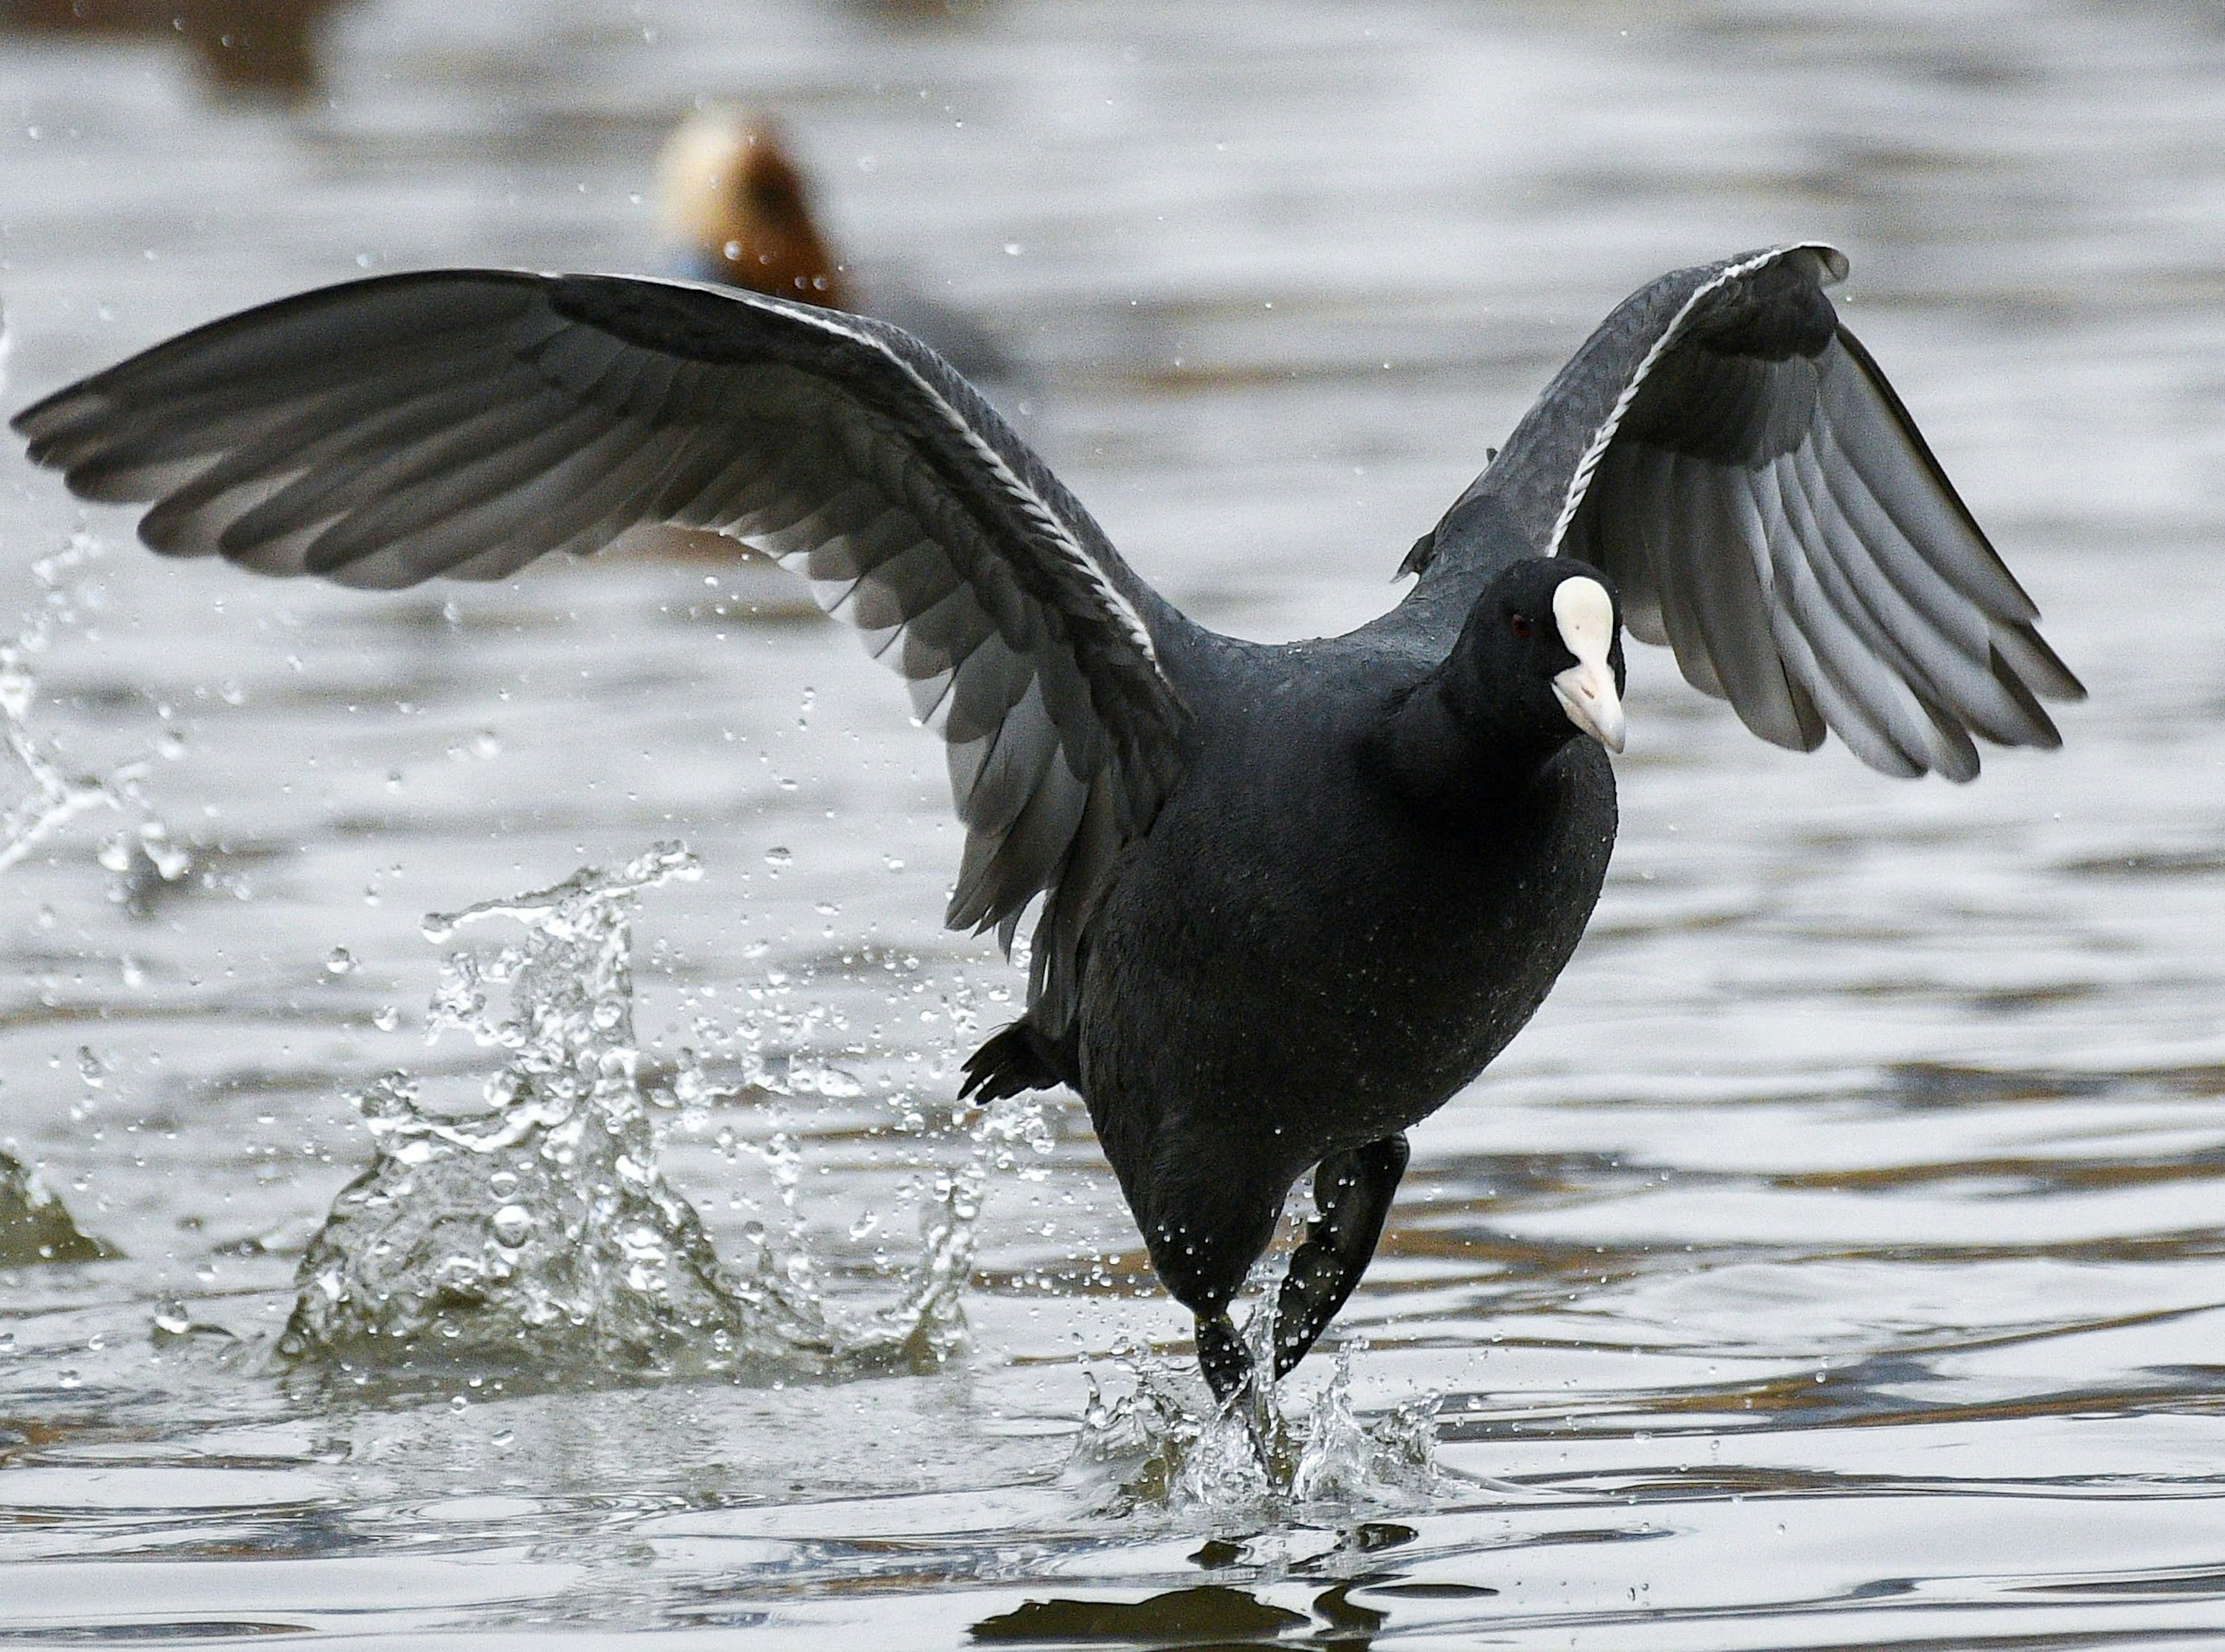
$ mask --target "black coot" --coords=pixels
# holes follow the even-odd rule
[[[719,530],[787,561],[909,681],[918,712],[943,736],[966,845],[948,921],[1011,939],[1039,896],[1027,1013],[972,1056],[967,1088],[990,1097],[1064,1082],[1081,1093],[1163,1282],[1197,1316],[1201,1364],[1224,1399],[1251,1380],[1227,1312],[1295,1179],[1314,1167],[1321,1214],[1294,1256],[1277,1307],[1276,1373],[1298,1362],[1365,1269],[1408,1154],[1403,1132],[1469,1083],[1536,1010],[1576,944],[1602,883],[1617,819],[1607,749],[1622,740],[1620,628],[1673,648],[1684,675],[1774,744],[1810,750],[1832,729],[1868,764],[1898,775],[1976,774],[1975,744],[2057,745],[2042,700],[2083,692],[2034,630],[2037,611],[1986,541],[1881,375],[1823,294],[1846,264],[1830,248],[1800,244],[1667,275],[1625,301],[1561,371],[1493,463],[1405,560],[1417,583],[1397,610],[1343,637],[1266,647],[1194,625],[1137,578],[1070,493],[944,361],[890,325],[727,289],[644,279],[453,270],[383,277],[295,297],[194,331],[51,396],[16,419],[34,455],[87,499],[152,503],[139,532],[154,549],[370,588],[505,576],[552,550],[590,554],[643,522]]]

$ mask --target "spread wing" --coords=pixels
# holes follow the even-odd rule
[[[370,588],[404,587],[436,576],[496,579],[554,550],[590,554],[643,522],[714,529],[764,550],[809,578],[823,606],[858,626],[873,652],[910,680],[916,711],[948,741],[951,789],[968,837],[948,921],[1011,937],[1028,902],[1049,890],[1034,965],[1038,1019],[1055,1035],[1070,1011],[1075,948],[1120,845],[1145,830],[1174,777],[1183,709],[1157,643],[1185,622],[1129,571],[1086,511],[960,377],[896,327],[750,294],[637,278],[441,270],[379,278],[305,294],[208,325],[59,392],[16,418],[33,456],[90,500],[152,503],[139,534],[155,550]]]
[[[2040,700],[2082,698],[2084,690],[2036,631],[2038,611],[1986,539],[1873,360],[1838,318],[1823,288],[1844,276],[1847,261],[1833,248],[1811,244],[1774,249],[1664,276],[1620,306],[1563,370],[1446,522],[1478,518],[1486,499],[1512,517],[1535,552],[1579,557],[1605,570],[1620,588],[1626,625],[1644,641],[1670,645],[1689,682],[1730,703],[1750,730],[1780,746],[1812,750],[1830,729],[1869,765],[1892,775],[1973,778],[1980,768],[1973,735],[2000,744],[2055,747],[2060,739]],[[1461,536],[1441,530],[1417,548],[1411,565],[1425,566]]]

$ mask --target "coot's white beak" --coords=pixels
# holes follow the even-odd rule
[[[1574,725],[1612,751],[1620,753],[1625,746],[1626,720],[1608,656],[1615,636],[1613,601],[1606,588],[1597,580],[1579,577],[1564,580],[1553,593],[1553,611],[1563,641],[1577,662],[1555,676],[1551,682],[1556,694]]]

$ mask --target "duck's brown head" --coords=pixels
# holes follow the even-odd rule
[[[712,108],[692,116],[668,139],[659,162],[661,202],[667,231],[685,246],[699,275],[745,288],[839,309],[848,308],[846,274],[813,222],[805,179],[782,149],[776,127],[732,109]]]

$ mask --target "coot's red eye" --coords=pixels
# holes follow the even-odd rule
[[[1529,639],[1533,634],[1532,622],[1528,616],[1517,612],[1509,617],[1512,631],[1518,638]]]

